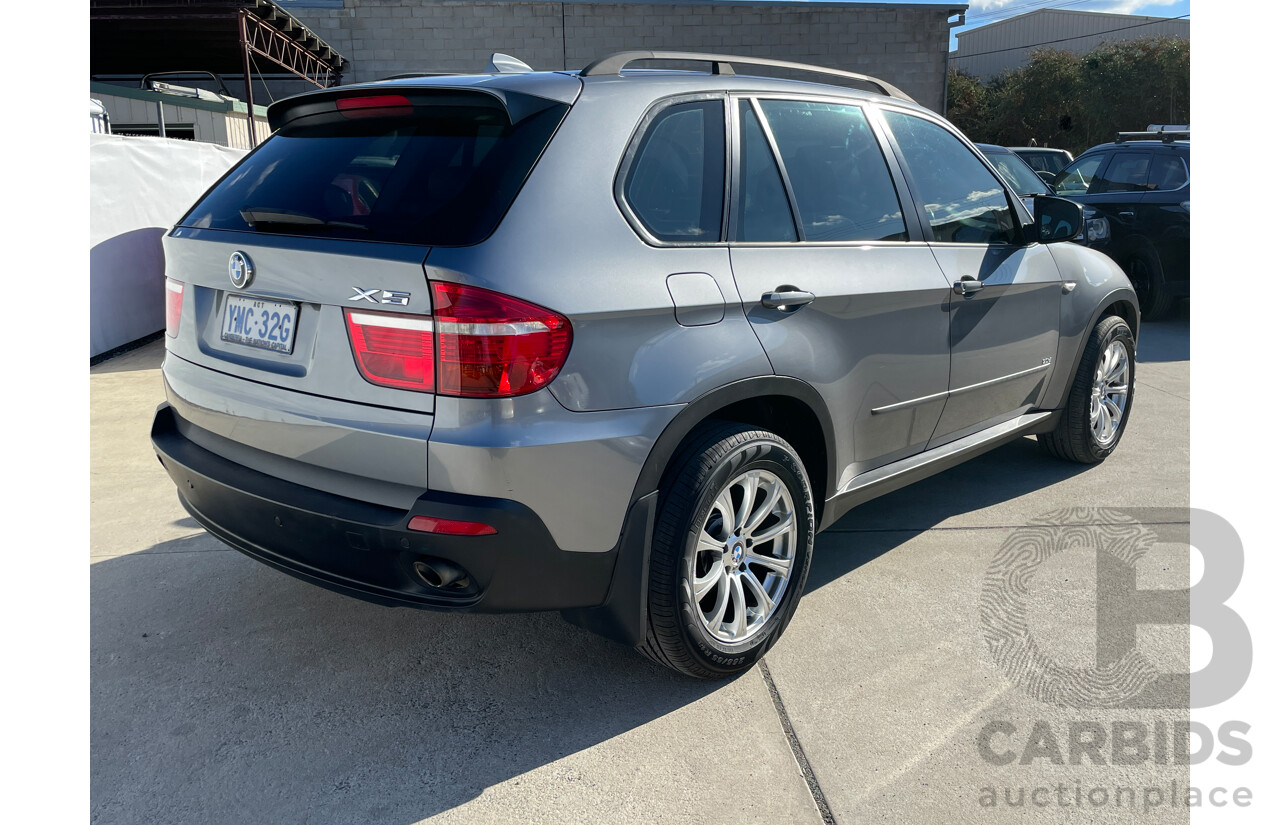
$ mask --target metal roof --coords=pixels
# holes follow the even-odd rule
[[[314,62],[303,69],[308,72],[318,64],[339,76],[347,64],[344,57],[272,0],[90,0],[90,73],[94,75],[137,74],[169,70],[198,70],[237,75],[243,70],[240,27],[242,15],[248,15],[262,27],[262,44],[272,44],[280,55],[302,67],[308,59]],[[297,67],[285,66],[300,74]]]

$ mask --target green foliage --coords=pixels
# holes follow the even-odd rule
[[[1164,37],[1105,44],[1084,55],[1053,49],[1036,50],[1027,65],[984,82],[968,74],[952,70],[948,74],[948,117],[974,141],[1010,145],[1037,145],[1069,149],[1073,154],[1114,138],[1117,131],[1138,131],[1153,123],[1189,123],[1190,46],[1187,40]]]

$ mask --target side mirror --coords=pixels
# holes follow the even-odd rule
[[[1053,196],[1042,196],[1035,199],[1034,217],[1038,233],[1038,240],[1043,243],[1069,241],[1080,235],[1084,225],[1083,206],[1076,202]]]

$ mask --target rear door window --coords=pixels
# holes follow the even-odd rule
[[[717,242],[721,240],[725,189],[725,137],[724,104],[722,100],[706,100],[673,105],[659,113],[645,130],[623,182],[623,196],[635,216],[654,238],[667,242]]]
[[[182,226],[291,235],[308,235],[423,245],[462,246],[478,243],[493,232],[569,107],[551,102],[514,124],[500,105],[431,105],[429,100],[415,106],[355,115],[331,112],[301,118],[286,125],[216,185],[181,221]]]
[[[760,105],[776,142],[796,202],[805,241],[858,241],[863,240],[906,241],[907,234],[899,199],[881,148],[861,107],[809,101],[761,100]]]
[[[1138,192],[1145,191],[1151,166],[1151,154],[1147,152],[1117,152],[1112,161],[1095,179],[1090,189],[1090,193]]]
[[[798,237],[789,200],[771,148],[750,101],[739,101],[739,119],[741,139],[740,194],[738,199],[737,240],[750,242],[797,241]]]

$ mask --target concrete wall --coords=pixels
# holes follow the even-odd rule
[[[1190,20],[1118,14],[1074,11],[1039,10],[957,34],[957,50],[951,54],[951,66],[984,79],[1026,65],[1036,48],[1053,48],[1084,54],[1105,43],[1162,36],[1170,36],[1190,39]]]
[[[965,5],[891,4],[756,3],[748,5],[687,2],[588,3],[539,0],[346,0],[342,9],[288,7],[291,12],[352,63],[343,83],[362,82],[411,71],[474,72],[482,69],[493,51],[510,53],[539,70],[580,69],[595,58],[616,51],[641,48],[734,53],[811,63],[875,75],[895,84],[925,106],[942,109],[949,13]]]

